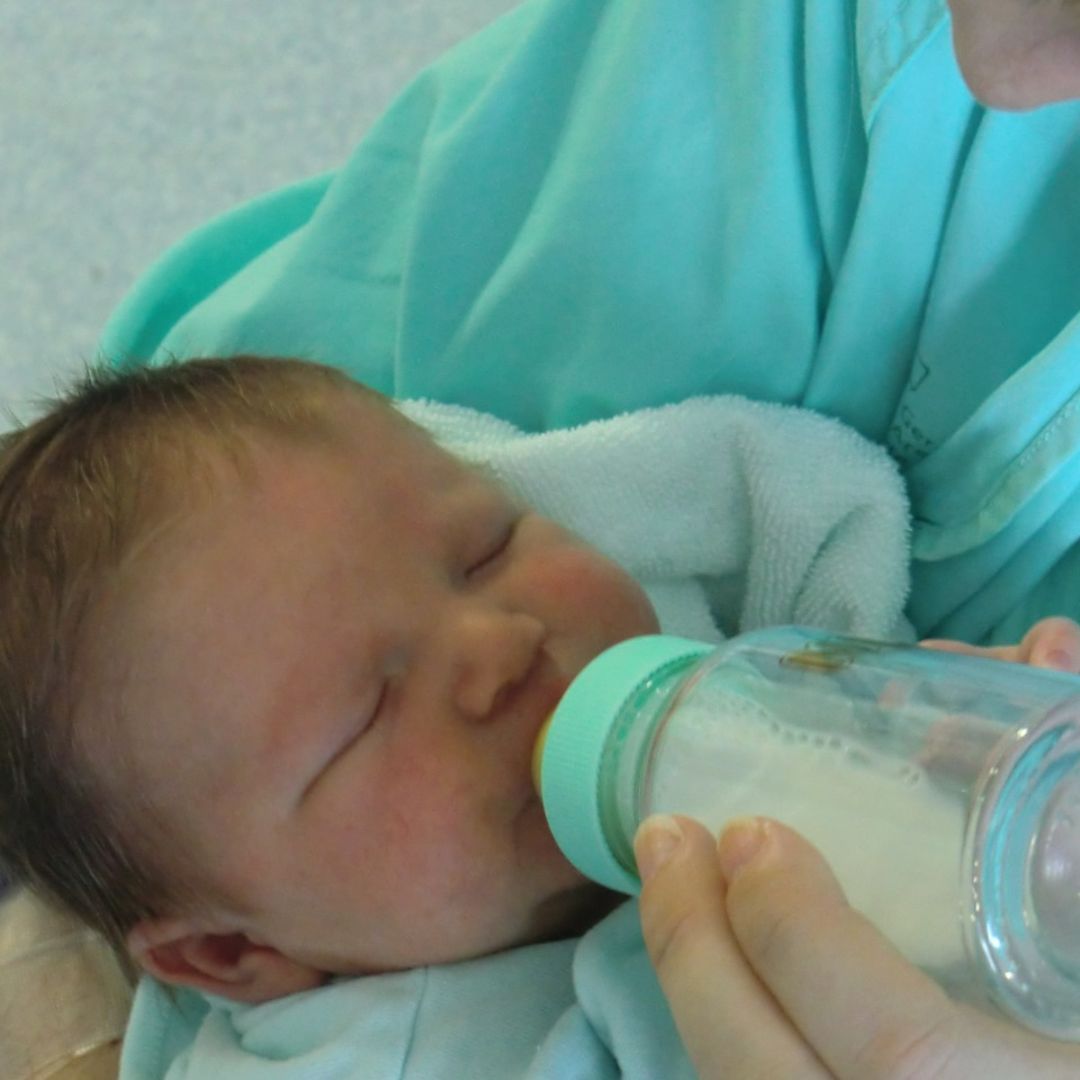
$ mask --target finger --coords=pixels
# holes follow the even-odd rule
[[[839,885],[821,856],[801,837],[775,822],[746,820],[725,831],[717,849],[728,887],[726,905],[733,934],[756,972],[774,993],[777,1002],[837,1079],[933,1077],[937,1080],[1043,1080],[1080,1076],[1080,1047],[1051,1040],[951,1001],[934,982],[900,957],[870,923],[847,906]]]
[[[728,882],[727,907],[732,932],[753,968],[774,994],[780,1006],[836,1077],[919,1076],[952,1077],[946,1068],[960,1042],[960,1012],[936,983],[905,961],[866,919],[849,907],[836,880],[820,855],[794,832],[774,822],[748,822],[737,829],[727,829],[720,840],[719,855]]]
[[[747,821],[725,831],[717,850],[727,883],[727,909],[733,934],[753,968],[772,991],[778,1003],[837,1080],[934,1076],[935,1080],[1039,1080],[1080,1076],[1080,1048],[1048,1039],[951,1001],[931,979],[906,962],[870,923],[847,905],[839,885],[821,856],[803,838],[776,822]]]
[[[1035,666],[1075,673],[1080,673],[1080,626],[1070,619],[1062,617],[1051,617],[1038,621],[1026,634],[1020,646],[1020,651],[1025,662]]]
[[[645,943],[689,1055],[701,1077],[770,1075],[798,1078],[822,1078],[828,1075],[746,963],[730,932],[724,906],[724,885],[717,861],[715,843],[706,828],[688,819],[663,817],[646,820],[635,837],[635,851],[644,883],[639,902]],[[659,866],[656,859],[666,839],[676,845]]]
[[[1008,662],[1026,662],[1019,646],[994,646],[984,647],[972,645],[965,642],[949,639],[924,639],[918,643],[919,647],[940,651],[979,657],[996,659]]]
[[[991,658],[1080,674],[1080,625],[1068,618],[1056,616],[1041,620],[1032,626],[1019,645],[981,647],[950,639],[926,639],[918,643],[921,647],[967,655]]]

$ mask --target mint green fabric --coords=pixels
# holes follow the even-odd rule
[[[440,1080],[447,1077],[542,1080],[690,1080],[694,1075],[643,946],[636,903],[628,901],[579,940],[534,946],[468,962],[358,979],[343,979],[322,988],[259,1005],[245,1005],[183,992],[174,995],[149,978],[140,981],[122,1055],[120,1080],[355,1080]]]
[[[324,358],[387,392],[471,405],[533,431],[563,426],[711,392],[805,405],[843,420],[889,447],[908,473],[916,521],[912,619],[919,632],[983,639],[1014,636],[1038,615],[1060,610],[1080,618],[1080,585],[1072,585],[1080,466],[1072,407],[1080,382],[1080,104],[1053,106],[1028,115],[992,114],[974,103],[955,68],[944,0],[531,0],[449,54],[410,86],[339,171],[266,196],[206,225],[167,254],[125,300],[104,334],[102,352],[115,363],[244,351]]]

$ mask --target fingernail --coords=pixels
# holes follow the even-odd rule
[[[639,829],[634,840],[634,850],[640,877],[644,881],[653,876],[671,857],[683,841],[683,832],[677,821],[668,815],[654,815],[646,820]]]
[[[1058,670],[1070,672],[1075,671],[1076,666],[1076,662],[1070,653],[1061,649],[1050,651],[1046,658],[1046,663],[1051,667]]]
[[[722,872],[729,883],[759,853],[768,837],[766,823],[757,818],[742,818],[731,821],[722,833],[717,846],[717,855]]]

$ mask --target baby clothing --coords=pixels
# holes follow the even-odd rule
[[[664,631],[705,640],[769,624],[800,622],[876,637],[911,637],[903,615],[907,577],[907,507],[899,471],[886,453],[834,420],[798,409],[730,397],[702,398],[545,434],[526,434],[504,421],[458,406],[406,401],[398,406],[452,452],[489,470],[531,507],[565,524],[638,577],[657,609]],[[164,988],[147,978],[140,983],[124,1048],[121,1080],[232,1078],[367,1078],[403,1080],[452,1076],[554,1080],[617,1077],[668,1080],[694,1076],[643,948],[635,902],[628,902],[580,939],[518,949],[469,962],[334,982],[323,988],[254,1006]]]
[[[695,1077],[641,943],[636,902],[628,901],[581,939],[527,947],[464,963],[340,981],[259,1006],[246,1006],[185,991],[171,993],[151,980],[140,982],[122,1058],[121,1080],[163,1077],[173,1080],[427,1080],[463,1077],[479,1080],[691,1080]]]

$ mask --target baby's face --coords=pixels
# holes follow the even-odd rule
[[[326,972],[366,972],[461,959],[562,932],[597,896],[555,846],[530,781],[530,758],[537,731],[577,672],[603,649],[630,636],[656,631],[655,615],[641,589],[620,568],[550,521],[520,508],[492,483],[448,456],[389,410],[356,395],[333,406],[341,434],[333,445],[284,445],[265,438],[254,447],[253,473],[242,478],[225,469],[211,499],[146,549],[114,611],[120,639],[110,638],[131,776],[208,879],[232,901],[200,916],[212,931],[239,933]]]

